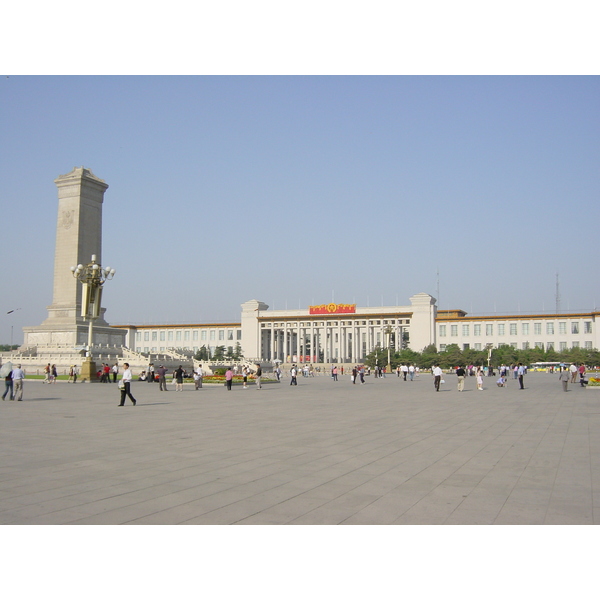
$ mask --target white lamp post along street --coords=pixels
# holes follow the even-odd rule
[[[82,283],[81,310],[81,316],[88,321],[88,338],[86,354],[86,358],[82,366],[81,379],[84,380],[92,381],[95,375],[95,364],[92,360],[93,330],[93,323],[100,315],[101,307],[102,287],[106,281],[112,279],[116,270],[109,267],[104,268],[96,263],[96,255],[92,255],[90,264],[84,265],[80,265],[71,267],[71,271],[74,277]]]

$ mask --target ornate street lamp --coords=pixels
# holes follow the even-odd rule
[[[92,381],[95,375],[96,369],[94,361],[92,359],[93,327],[93,323],[100,315],[101,307],[102,287],[106,281],[112,279],[116,270],[109,267],[104,268],[96,263],[96,255],[92,255],[90,264],[84,265],[79,264],[77,267],[71,267],[71,271],[74,277],[79,280],[82,284],[81,316],[88,321],[88,338],[85,362],[83,362],[81,376],[82,381]]]

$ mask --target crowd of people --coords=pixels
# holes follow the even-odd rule
[[[5,389],[2,399],[22,401],[25,374],[20,364],[13,368],[11,363],[5,363],[0,369],[5,380]],[[493,368],[485,366],[459,366],[449,371],[457,376],[457,388],[460,393],[464,391],[466,378],[475,377],[477,390],[483,391],[485,378],[496,374]],[[241,373],[244,389],[248,389],[248,380],[253,374],[256,388],[261,389],[262,366],[258,362],[253,370],[248,365],[228,367],[225,373],[225,386],[229,392],[232,388],[234,377]],[[520,390],[524,389],[524,379],[527,372],[527,366],[519,363],[512,365],[501,365],[497,368],[499,376],[495,383],[499,387],[506,387],[508,379],[513,378],[518,384]],[[578,365],[573,364],[557,368],[564,392],[568,391],[568,383],[576,383],[578,376],[581,388],[587,385],[585,364]],[[171,373],[172,381],[175,385],[175,391],[183,391],[184,378],[193,378],[195,391],[202,388],[204,373],[201,363],[190,373],[181,365]],[[358,364],[351,367],[350,378],[352,384],[365,384],[365,376],[373,375],[374,379],[385,378],[387,370],[384,366],[377,366],[372,369],[364,364]],[[150,363],[147,369],[142,371],[137,381],[158,382],[160,391],[167,391],[167,374],[170,370],[161,365],[155,368],[154,364]],[[298,376],[309,378],[321,373],[321,369],[308,364],[299,366],[294,363],[289,369],[290,385],[298,386]],[[128,396],[134,405],[136,401],[131,394],[131,382],[133,377],[129,364],[124,362],[122,376],[118,383],[121,393],[121,407]],[[120,372],[118,362],[111,366],[103,362],[101,368],[96,372],[101,383],[116,383]],[[420,376],[419,366],[404,364],[395,369],[397,377],[407,381],[413,381]],[[445,383],[443,370],[437,365],[432,365],[431,370],[435,391],[440,391],[441,385]],[[55,384],[58,376],[56,366],[49,363],[45,366],[43,383]],[[330,375],[333,381],[337,383],[339,374],[344,375],[344,365],[331,364]],[[79,372],[78,365],[70,365],[68,383],[76,383]],[[273,370],[277,382],[281,382],[283,374],[280,364],[276,364]]]

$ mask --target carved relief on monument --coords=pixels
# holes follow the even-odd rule
[[[75,210],[63,210],[61,214],[60,224],[63,228],[67,230],[71,228],[74,222]]]

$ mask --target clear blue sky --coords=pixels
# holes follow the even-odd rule
[[[563,310],[591,310],[600,300],[600,289],[593,269],[597,255],[600,178],[600,79],[596,77],[309,76],[225,77],[93,77],[9,76],[0,82],[0,194],[12,226],[3,228],[3,260],[14,277],[2,294],[2,310],[22,309],[3,319],[0,342],[7,343],[12,324],[16,343],[21,341],[21,326],[40,324],[52,299],[53,258],[58,196],[53,180],[76,166],[85,166],[109,184],[104,205],[103,263],[117,268],[117,275],[106,287],[104,302],[110,323],[206,322],[239,320],[240,303],[256,297],[278,310],[334,300],[365,306],[407,304],[409,296],[422,291],[436,296],[439,269],[440,308],[461,308],[472,314],[554,310],[557,271]]]

